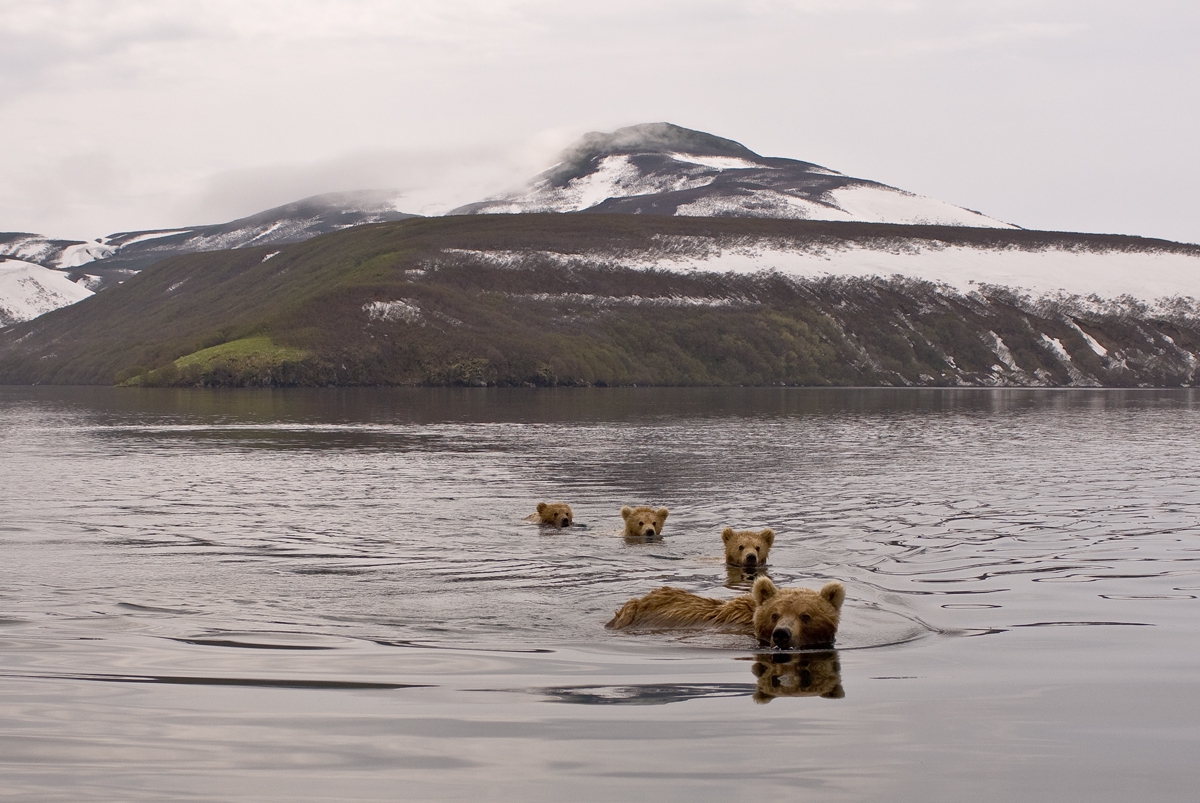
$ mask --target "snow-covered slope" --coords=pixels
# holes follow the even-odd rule
[[[794,278],[851,277],[898,277],[928,281],[967,293],[986,285],[1004,287],[1036,297],[1061,294],[1104,300],[1127,298],[1149,303],[1164,299],[1200,299],[1200,247],[1129,238],[1117,248],[1091,242],[1083,235],[1052,235],[1053,240],[1033,239],[1039,233],[1015,232],[993,243],[956,242],[925,236],[902,237],[893,235],[867,238],[712,237],[657,235],[654,247],[635,253],[611,252],[599,249],[570,253],[539,251],[453,251],[447,258],[467,258],[494,265],[517,267],[541,260],[565,265],[608,266],[675,272],[709,272],[745,274],[772,271]]]
[[[667,239],[665,253],[645,259],[644,267],[669,270],[700,270],[743,273],[771,270],[795,277],[880,277],[899,276],[948,285],[964,292],[987,284],[1040,295],[1059,293],[1096,296],[1109,299],[1125,296],[1146,300],[1178,296],[1200,298],[1200,249],[1168,251],[1158,249],[1128,250],[1080,248],[1069,244],[1030,248],[951,244],[929,240],[824,243],[820,244],[753,241],[726,243],[672,243]]]
[[[95,268],[139,268],[166,257],[186,253],[298,242],[322,234],[363,224],[406,219],[414,216],[397,210],[395,192],[364,191],[352,193],[337,193],[315,196],[226,223],[170,229],[121,232],[91,241],[49,239],[36,234],[18,233],[0,233],[0,256],[10,256],[52,269],[68,269],[91,265]]]
[[[0,257],[8,256],[59,273],[65,283],[80,282],[93,291],[119,283],[132,274],[160,260],[181,254],[298,242],[323,234],[363,224],[399,220],[414,216],[396,209],[396,194],[391,192],[365,191],[314,196],[224,224],[171,229],[122,232],[92,241],[50,239],[36,234],[20,233],[0,233]],[[0,288],[0,308],[26,309],[23,295],[9,297],[6,290]],[[44,297],[59,299],[58,307],[78,300],[67,301],[69,293]],[[48,300],[38,308],[44,312],[54,308]]]
[[[103,242],[116,248],[113,261],[135,262],[141,265],[181,253],[222,250],[268,245],[279,245],[302,241],[323,234],[363,224],[400,220],[415,216],[397,210],[395,192],[364,191],[352,193],[335,193],[315,196],[223,224],[166,230],[125,232],[111,235]]]
[[[596,212],[706,216],[764,217],[1005,228],[1013,226],[973,211],[867,180],[850,177],[814,164],[788,159],[762,157],[736,142],[665,123],[627,127],[608,134],[590,133],[565,151],[560,162],[534,179],[527,188],[456,209],[451,213]]]
[[[69,269],[95,260],[107,258],[115,253],[117,249],[98,240],[92,242],[51,239],[35,234],[19,232],[0,233],[0,257],[9,257],[55,269]]]
[[[92,291],[86,287],[71,281],[64,273],[35,264],[15,259],[0,259],[0,326],[6,326],[36,317],[51,310],[77,302],[91,295]]]

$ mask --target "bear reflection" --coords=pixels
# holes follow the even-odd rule
[[[748,589],[752,587],[755,580],[759,577],[764,577],[768,576],[767,569],[765,566],[761,566],[753,568],[744,568],[736,566],[726,566],[727,576],[725,587],[733,589]]]
[[[756,703],[765,704],[778,697],[808,697],[813,696],[834,699],[843,698],[845,693],[841,683],[839,657],[835,650],[826,651],[795,653],[765,653],[756,655],[756,660],[752,667],[752,673],[759,679],[753,697]]]

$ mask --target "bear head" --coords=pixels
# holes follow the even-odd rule
[[[573,514],[569,505],[562,503],[554,503],[550,504],[543,502],[537,505],[537,514],[541,523],[553,525],[557,527],[567,527],[573,524]]]
[[[767,563],[767,555],[773,543],[774,533],[772,529],[736,531],[728,526],[722,533],[727,565],[752,570]]]
[[[840,663],[836,651],[819,651],[821,652],[758,654],[751,670],[758,680],[753,697],[756,703],[766,704],[778,696],[816,696],[833,699],[842,699],[846,695],[841,684]]]
[[[653,538],[661,535],[662,527],[669,514],[668,508],[662,507],[656,510],[647,506],[641,506],[634,508],[625,505],[621,510],[621,514],[625,522],[625,535],[631,537]]]
[[[754,631],[760,645],[782,650],[788,650],[833,644],[840,620],[840,610],[845,598],[845,587],[837,581],[828,583],[818,591],[807,589],[778,589],[769,577],[762,576],[755,581],[751,594],[756,605],[754,616]]]

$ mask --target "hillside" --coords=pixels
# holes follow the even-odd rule
[[[310,197],[225,223],[165,229],[118,232],[92,241],[51,239],[35,234],[15,232],[0,233],[0,257],[34,264],[58,273],[66,280],[92,291],[102,290],[124,281],[142,269],[165,258],[191,253],[270,245],[276,246],[298,242],[323,234],[369,223],[404,220],[415,216],[399,211],[395,205],[395,192],[363,191],[350,193],[333,193]],[[26,308],[19,298],[8,296],[0,286],[0,307]],[[87,296],[69,293],[61,297],[61,306]]]
[[[284,247],[261,247],[172,257],[79,304],[0,330],[0,383],[219,385],[498,384],[687,385],[1192,385],[1200,358],[1200,326],[1191,296],[1200,295],[1200,247],[1137,238],[989,229],[761,219],[582,214],[462,216],[365,225]],[[972,279],[978,272],[964,269],[957,286],[912,273],[870,275],[870,260],[895,261],[912,252],[970,256],[1037,277],[1062,260],[1082,260],[1086,271],[1061,273],[1060,293],[1025,293]],[[1116,277],[1161,273],[1165,299],[1101,298],[1071,288],[1107,263]],[[827,267],[850,257],[839,274]],[[909,264],[917,268],[937,262],[919,258]]]

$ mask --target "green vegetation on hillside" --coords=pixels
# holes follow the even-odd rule
[[[277,346],[266,335],[237,340],[204,349],[179,358],[159,368],[152,369],[133,368],[131,377],[122,380],[119,374],[116,383],[127,386],[163,387],[168,386],[211,386],[240,387],[306,384],[305,364],[311,353],[301,349]]]
[[[1005,230],[725,218],[685,218],[609,215],[502,215],[418,219],[357,227],[286,247],[270,259],[264,247],[170,258],[91,299],[0,331],[0,383],[251,386],[272,385],[861,385],[1034,384],[1176,385],[1193,382],[1200,329],[1186,317],[1155,319],[1124,308],[1110,313],[1043,304],[986,287],[966,298],[926,283],[878,280],[793,280],[771,273],[751,275],[665,272],[624,267],[623,261],[662,247],[664,235],[683,243],[711,238],[785,238],[817,245],[921,239],[1012,248],[1192,248],[1129,238]],[[569,254],[606,253],[607,262],[571,260]],[[1000,337],[1009,357],[999,357],[993,338]],[[1072,356],[1064,363],[1052,341]],[[1086,338],[1108,350],[1103,358]]]

